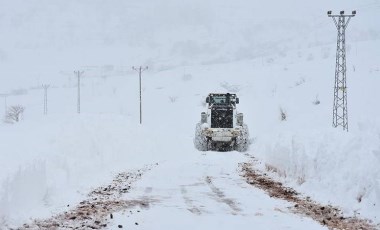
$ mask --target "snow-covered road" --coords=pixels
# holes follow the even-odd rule
[[[18,228],[26,230],[33,229],[146,229],[252,229],[313,229],[366,229],[370,230],[378,228],[366,220],[355,217],[345,217],[339,209],[331,205],[320,204],[275,180],[259,169],[261,162],[248,153],[230,152],[201,152],[195,151],[180,158],[153,163],[135,171],[127,171],[118,173],[110,183],[98,187],[89,193],[86,199],[76,204],[67,205],[67,209],[47,219],[37,219]]]
[[[148,199],[157,201],[146,207],[137,206],[132,209],[124,210],[113,214],[113,218],[108,226],[109,230],[121,227],[127,229],[248,229],[326,229],[309,218],[294,214],[288,209],[292,204],[282,200],[271,198],[263,191],[246,183],[245,179],[240,176],[239,163],[248,161],[247,156],[237,152],[208,152],[206,153],[196,153],[192,156],[186,156],[181,160],[163,162],[143,176],[141,180],[135,183],[129,193],[124,194],[123,199],[128,200],[141,200]]]

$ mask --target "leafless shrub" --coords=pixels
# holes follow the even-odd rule
[[[362,203],[361,202],[363,198],[366,193],[366,190],[364,189],[358,193],[356,199],[358,202],[358,203]]]
[[[281,121],[286,121],[287,119],[287,115],[285,110],[281,107],[280,108],[280,117]]]
[[[300,185],[301,185],[306,182],[305,175],[300,175],[302,176],[298,176],[297,179],[297,184]]]
[[[22,116],[25,109],[25,107],[20,105],[16,105],[14,106],[10,106],[7,111],[5,117],[5,122],[8,123],[12,123],[10,124],[16,123],[20,121]]]
[[[295,86],[299,86],[305,83],[305,81],[306,83],[305,78],[301,77],[298,81],[295,82]]]
[[[286,178],[287,176],[286,172],[285,170],[281,170],[274,166],[266,163],[265,166],[266,171],[271,172],[276,174],[280,177]],[[306,182],[305,175],[303,174],[297,177],[297,184],[300,185],[301,185]]]
[[[178,98],[177,96],[169,96],[169,100],[171,103],[175,103]]]
[[[276,167],[272,165],[266,163],[265,166],[266,171],[276,173],[278,176],[286,178],[287,176],[287,175],[285,171],[286,170],[280,170]]]
[[[314,101],[313,102],[314,105],[319,105],[320,104],[320,100],[318,99],[318,95],[316,95],[316,97]]]

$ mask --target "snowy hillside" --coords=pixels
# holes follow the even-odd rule
[[[158,213],[175,213],[183,223],[191,222],[193,217],[173,209],[179,200],[174,189],[180,182],[191,183],[208,173],[214,177],[223,175],[230,179],[226,186],[221,178],[215,178],[215,183],[227,191],[227,195],[239,199],[245,214],[237,214],[237,219],[228,212],[213,206],[201,194],[206,193],[199,186],[190,191],[198,202],[211,205],[197,221],[213,227],[222,227],[214,224],[224,218],[224,229],[231,229],[232,223],[239,222],[244,230],[256,222],[241,216],[265,213],[258,227],[277,229],[271,218],[279,216],[277,228],[303,229],[307,227],[323,228],[309,219],[299,221],[296,216],[270,211],[271,204],[285,210],[286,204],[271,199],[262,203],[263,210],[253,211],[252,195],[238,178],[237,164],[249,160],[252,155],[261,162],[257,167],[291,187],[321,203],[339,206],[347,216],[358,215],[379,223],[380,203],[380,111],[378,104],[380,79],[380,27],[379,20],[380,1],[319,1],[313,3],[295,0],[286,3],[239,0],[232,3],[228,1],[203,1],[145,0],[137,2],[127,1],[55,1],[35,0],[26,2],[17,0],[10,2],[3,1],[0,10],[0,41],[0,93],[7,94],[6,106],[21,105],[25,107],[22,121],[16,124],[0,123],[0,228],[17,227],[36,218],[47,218],[67,210],[84,199],[91,190],[109,182],[116,174],[158,163],[157,171],[153,168],[147,179],[138,183],[130,195],[138,199],[145,186],[159,188],[156,197],[172,196],[167,209],[160,207],[138,217],[139,221],[146,220],[146,229],[154,229],[156,219],[150,219]],[[247,153],[201,153],[193,147],[194,128],[204,110],[205,96],[210,92],[237,92],[241,102],[238,107],[250,129],[252,143]],[[342,10],[356,9],[358,13],[347,30],[347,58],[349,133],[331,127],[335,60],[336,30],[332,21],[326,15],[327,10]],[[139,126],[138,76],[130,67],[148,64],[149,70],[143,73],[143,124]],[[76,114],[77,84],[73,70],[85,70],[81,83],[81,114]],[[48,93],[48,116],[43,116],[43,91],[40,84],[51,84]],[[162,226],[172,227],[170,220],[164,218]],[[281,121],[280,110],[286,113],[287,121]],[[172,180],[168,181],[160,179],[161,173]],[[5,105],[0,107],[0,113],[5,114]],[[262,197],[258,191],[255,196]]]

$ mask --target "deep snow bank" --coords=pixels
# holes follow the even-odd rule
[[[340,129],[312,130],[302,130],[290,132],[282,131],[257,138],[254,148],[255,154],[264,161],[266,170],[272,171],[284,181],[310,196],[324,203],[332,203],[340,206],[346,214],[352,215],[358,213],[379,222],[380,204],[380,123],[360,123],[347,134]]]
[[[2,125],[0,149],[8,151],[0,156],[0,229],[5,226],[12,227],[17,227],[33,218],[49,217],[54,213],[58,213],[68,209],[67,205],[78,203],[94,188],[111,180],[114,174],[127,170],[137,169],[147,164],[151,164],[165,158],[165,152],[155,139],[158,135],[156,131],[132,123],[128,116],[114,115],[67,115],[61,116],[50,116],[38,121],[20,123],[16,125]],[[168,143],[162,143],[163,147]]]

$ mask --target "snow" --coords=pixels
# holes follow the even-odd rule
[[[307,218],[301,218],[294,214],[289,216],[286,211],[289,204],[284,201],[274,199],[247,184],[244,179],[240,177],[236,166],[241,162],[246,161],[245,157],[234,152],[223,153],[196,154],[174,162],[164,162],[155,170],[151,171],[140,181],[135,185],[133,191],[125,195],[125,199],[136,200],[141,200],[149,196],[157,201],[148,207],[137,207],[129,211],[116,213],[109,226],[112,229],[120,225],[128,229],[136,229],[140,228],[149,229],[173,229],[181,228],[192,229],[247,229],[253,227],[259,229],[323,229],[320,225]]]
[[[244,183],[237,172],[238,164],[250,158],[237,152],[203,154],[195,150],[193,143],[194,128],[204,108],[204,97],[211,92],[236,92],[240,99],[238,110],[243,113],[253,142],[246,154],[254,156],[262,162],[261,170],[272,169],[271,175],[317,201],[337,205],[348,215],[359,215],[379,223],[380,203],[380,110],[378,105],[380,76],[378,51],[380,35],[378,13],[380,3],[376,1],[322,1],[310,2],[292,0],[293,9],[288,9],[290,3],[239,0],[232,3],[225,0],[200,1],[146,0],[135,2],[118,0],[111,3],[100,1],[20,1],[5,2],[0,10],[0,42],[0,93],[8,93],[6,100],[8,106],[20,104],[26,108],[22,121],[15,125],[0,123],[0,228],[16,227],[35,218],[47,218],[54,214],[63,212],[83,200],[90,191],[110,181],[118,172],[138,169],[148,164],[160,163],[139,181],[125,199],[139,198],[144,195],[146,188],[151,187],[153,191],[147,195],[159,198],[160,202],[127,218],[122,212],[115,215],[114,225],[120,223],[131,228],[137,222],[144,225],[144,229],[155,229],[157,223],[168,228],[229,229],[233,227],[267,229],[288,228],[292,229],[323,228],[310,220],[285,211],[289,203],[271,199],[264,193]],[[336,33],[333,23],[324,13],[328,10],[340,11],[343,4],[345,10],[358,9],[358,14],[350,23],[347,33],[347,60],[349,133],[331,127]],[[139,126],[138,76],[132,69],[132,65],[149,65],[149,70],[143,73],[143,124]],[[216,188],[221,189],[227,198],[238,202],[240,212],[233,211],[228,205],[216,199],[206,181],[207,176],[211,177]],[[86,70],[81,82],[81,114],[76,114],[77,81],[73,70]],[[205,206],[201,216],[190,213],[181,190],[184,186],[194,205]],[[48,91],[48,115],[43,117],[43,83],[52,85]],[[286,121],[280,120],[280,109],[286,113]],[[4,106],[0,106],[0,114],[4,113]],[[317,99],[321,102],[317,105],[312,103]]]
[[[345,214],[350,215],[357,213],[370,217],[377,221],[379,210],[377,206],[380,196],[379,184],[380,172],[378,165],[380,161],[379,129],[372,130],[364,129],[356,133],[352,132],[345,134],[328,130],[309,131],[285,132],[275,135],[268,136],[258,140],[255,148],[269,168],[274,167],[277,174],[281,176],[283,181],[288,181],[299,190],[322,201],[336,204],[343,208]]]

